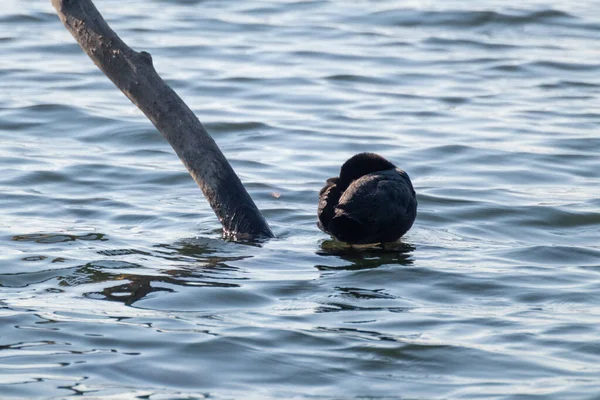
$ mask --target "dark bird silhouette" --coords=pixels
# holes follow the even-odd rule
[[[384,158],[374,153],[360,153],[347,160],[341,167],[340,176],[328,179],[325,186],[321,189],[318,210],[319,228],[339,240],[351,244],[366,244],[392,242],[397,240],[411,228],[416,217],[417,209],[416,195],[408,174]]]

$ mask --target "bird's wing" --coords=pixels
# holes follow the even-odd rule
[[[317,225],[323,232],[329,233],[328,227],[330,222],[334,215],[335,207],[338,203],[341,194],[339,189],[336,184],[339,178],[331,178],[327,180],[325,187],[324,185],[319,194],[319,201],[317,213],[319,221]]]
[[[413,187],[406,174],[402,175],[397,170],[389,170],[363,176],[352,183],[342,195],[336,208],[334,217],[342,231],[347,230],[354,231],[343,233],[354,237],[363,237],[362,242],[368,243],[375,238],[382,238],[399,236],[409,229],[416,215],[416,200]]]

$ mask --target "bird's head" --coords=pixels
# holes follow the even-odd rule
[[[375,172],[396,168],[396,166],[378,154],[372,153],[359,153],[350,158],[342,165],[339,180],[337,186],[344,190],[355,180],[365,175]]]

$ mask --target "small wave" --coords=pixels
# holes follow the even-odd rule
[[[36,233],[32,234],[14,235],[11,240],[22,242],[33,242],[42,244],[46,244],[70,242],[80,240],[89,241],[93,241],[97,240],[104,241],[108,240],[105,234],[99,233],[89,233],[81,235],[76,235],[64,233]]]
[[[572,21],[575,17],[565,12],[551,9],[517,14],[510,14],[493,11],[418,11],[406,9],[399,10],[395,9],[374,13],[370,15],[378,20],[379,23],[387,25],[408,27],[413,26],[435,26],[457,28],[477,28],[496,25],[524,26],[532,24],[555,24],[559,22]]]
[[[393,84],[392,80],[383,79],[379,77],[373,76],[369,76],[349,74],[338,74],[334,75],[330,75],[323,78],[329,81],[342,82],[351,82],[369,84]]]
[[[0,17],[0,23],[6,24],[11,23],[15,24],[32,23],[46,22],[55,20],[56,16],[52,13],[40,12],[33,12],[26,14],[11,14],[5,15]]]
[[[561,80],[554,83],[550,83],[540,84],[538,87],[542,89],[547,89],[551,90],[556,89],[567,89],[571,88],[582,89],[588,88],[593,89],[600,87],[600,85],[592,82],[575,81],[565,80]]]
[[[541,61],[529,62],[515,62],[511,61],[486,67],[485,70],[492,72],[510,73],[524,75],[539,75],[540,73],[561,72],[596,72],[600,71],[600,63],[580,63],[560,61],[539,60]],[[543,88],[555,88],[557,85],[547,85]],[[586,84],[580,84],[576,86],[582,87]]]
[[[600,70],[600,63],[591,63],[587,64],[570,62],[544,61],[539,61],[537,62],[533,62],[528,64],[531,68],[548,69],[560,71],[596,71]]]
[[[527,246],[509,250],[502,251],[502,257],[514,260],[520,263],[529,263],[533,265],[561,266],[570,267],[576,266],[581,267],[598,266],[600,258],[600,250],[595,249],[571,246],[548,246],[538,245],[536,246]]]
[[[462,39],[454,39],[438,37],[424,39],[423,43],[429,45],[442,46],[445,48],[453,46],[460,47],[465,48],[463,47],[489,50],[510,50],[520,47],[512,44],[500,43],[485,41],[472,40]],[[473,62],[470,59],[469,62]]]
[[[235,133],[252,131],[269,130],[273,128],[268,124],[254,121],[243,121],[241,122],[213,122],[204,124],[208,132],[212,134]]]

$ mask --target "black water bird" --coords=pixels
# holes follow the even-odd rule
[[[328,179],[325,186],[321,189],[318,210],[319,228],[339,240],[351,244],[360,244],[383,243],[396,241],[411,228],[416,217],[417,209],[416,195],[408,174],[384,158],[374,153],[360,153],[347,160],[341,167],[340,176]]]

